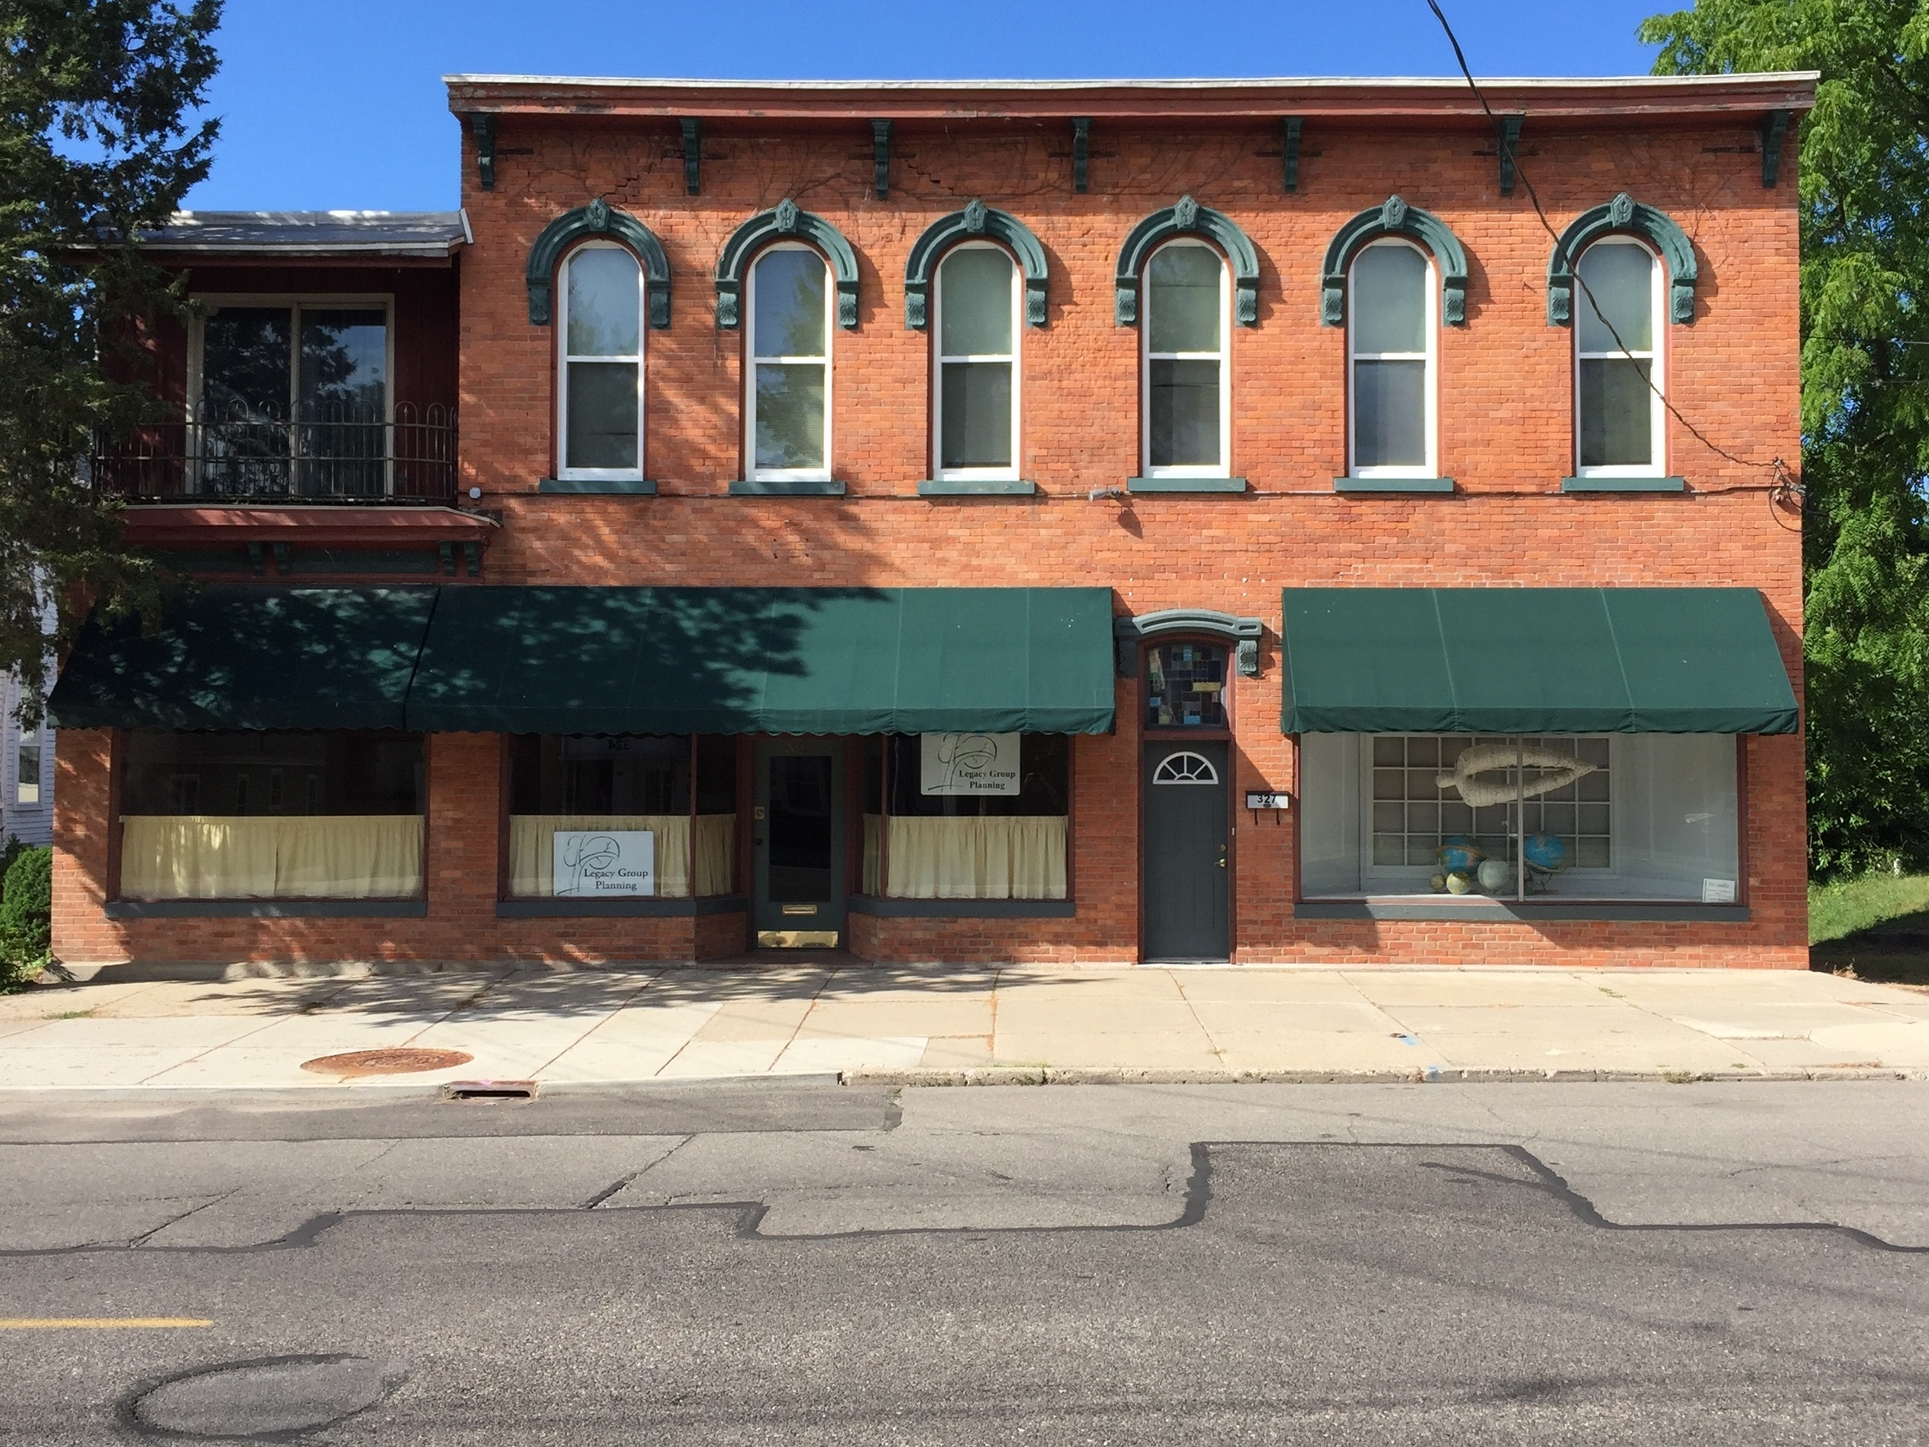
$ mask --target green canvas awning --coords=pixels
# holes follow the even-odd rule
[[[407,692],[436,602],[436,587],[274,587],[210,586],[170,607],[157,634],[146,638],[132,617],[107,626],[90,619],[67,662],[49,703],[56,725],[70,728],[115,727],[177,729],[402,729]]]
[[[410,727],[429,731],[743,733],[1106,732],[1115,722],[1110,593],[1106,588],[856,589],[463,586],[444,588],[408,704]]]
[[[1284,675],[1282,726],[1285,732],[1541,734],[1620,732],[1779,734],[1798,730],[1797,702],[1758,591],[1742,588],[1407,589],[1321,588],[1285,590],[1282,633]]]

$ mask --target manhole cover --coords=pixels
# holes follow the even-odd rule
[[[447,1069],[470,1063],[473,1058],[470,1054],[451,1050],[420,1048],[389,1048],[345,1053],[321,1057],[303,1062],[302,1069],[316,1073],[347,1077],[410,1073]]]
[[[139,1425],[159,1431],[209,1438],[233,1438],[302,1431],[334,1423],[379,1401],[389,1388],[377,1363],[360,1356],[301,1356],[252,1361],[204,1369],[160,1384],[136,1398],[131,1411]]]

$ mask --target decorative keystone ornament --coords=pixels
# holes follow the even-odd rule
[[[1404,228],[1410,208],[1399,195],[1395,194],[1390,196],[1381,208],[1381,224],[1388,232],[1399,232]]]
[[[781,200],[774,213],[775,226],[778,232],[788,235],[795,234],[798,230],[801,213],[795,202],[786,198]]]
[[[978,198],[974,198],[967,203],[963,213],[963,225],[966,232],[974,236],[983,234],[986,229],[988,213],[984,202]]]

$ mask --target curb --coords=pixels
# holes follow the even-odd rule
[[[1708,1072],[1668,1070],[1567,1070],[1547,1068],[1482,1068],[1424,1067],[1408,1070],[1365,1069],[1248,1070],[1012,1067],[993,1066],[962,1069],[861,1069],[838,1072],[843,1085],[892,1086],[909,1088],[997,1086],[1114,1085],[1367,1084],[1633,1082],[1685,1084],[1694,1083],[1897,1080],[1929,1080],[1929,1070],[1875,1068]]]

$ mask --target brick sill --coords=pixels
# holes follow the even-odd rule
[[[727,484],[730,496],[845,496],[846,483],[835,479],[738,479]]]
[[[1247,479],[1240,477],[1134,477],[1127,480],[1127,492],[1137,494],[1244,494],[1248,489]]]
[[[1684,477],[1562,477],[1561,492],[1568,493],[1686,493],[1687,485]]]

